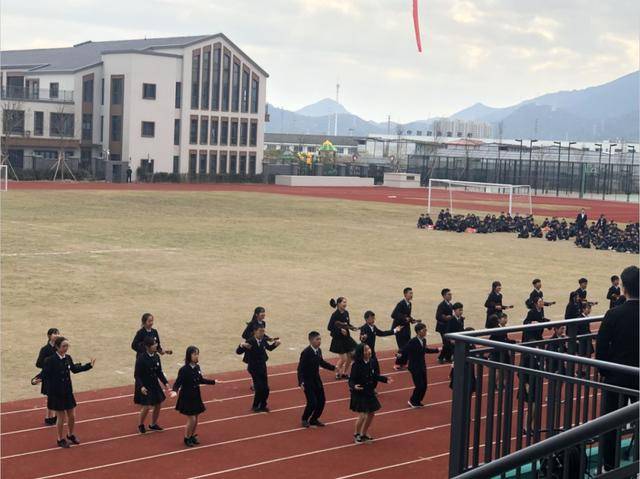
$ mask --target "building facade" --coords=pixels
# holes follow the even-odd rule
[[[268,74],[223,34],[199,36],[83,43],[67,48],[2,52],[2,115],[3,153],[15,168],[40,168],[64,155],[66,160],[94,171],[103,169],[105,178],[120,181],[130,165],[134,178],[160,172],[196,175],[256,175],[262,172],[264,125],[266,114],[266,82]]]

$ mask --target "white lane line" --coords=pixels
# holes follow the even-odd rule
[[[52,256],[56,256],[92,254],[132,253],[147,252],[176,252],[182,250],[179,248],[168,247],[166,248],[132,248],[110,249],[100,249],[83,251],[81,250],[56,251],[52,252],[33,252],[29,253],[25,252],[21,253],[2,253],[0,256],[5,257],[29,257]]]
[[[448,456],[449,452],[427,457],[422,457],[417,459],[395,464],[384,466],[377,468],[359,472],[348,475],[341,476],[334,479],[348,479],[359,476],[372,473],[386,470],[416,463],[429,460],[435,459],[441,457]]]

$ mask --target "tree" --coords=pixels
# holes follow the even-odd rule
[[[15,137],[25,137],[25,118],[29,111],[23,110],[23,102],[19,99],[10,99],[12,100],[2,101],[1,107],[2,109],[2,127],[3,141],[1,142],[0,157],[0,165],[7,165],[14,178],[18,180],[18,176],[13,166],[10,161],[9,153]]]
[[[58,138],[59,151],[57,160],[53,167],[54,171],[53,180],[56,181],[59,171],[61,180],[64,180],[65,167],[73,179],[76,180],[75,176],[66,161],[66,147],[69,146],[69,139],[73,139],[75,126],[74,114],[67,111],[67,104],[61,103],[58,107],[55,113],[51,114],[51,126],[50,124],[51,135]]]

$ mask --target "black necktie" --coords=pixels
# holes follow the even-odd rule
[[[426,341],[425,339],[421,339],[422,347],[425,348],[426,346]]]

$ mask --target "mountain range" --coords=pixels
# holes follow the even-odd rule
[[[604,84],[579,90],[561,91],[540,96],[503,108],[497,108],[478,103],[453,114],[448,118],[492,123],[495,138],[534,138],[548,140],[563,140],[594,141],[621,138],[635,142],[639,141],[640,123],[639,94],[640,72],[636,71]],[[269,105],[270,121],[266,125],[266,132],[273,133],[334,134],[335,114],[338,118],[338,135],[364,136],[374,134],[427,132],[435,117],[402,124],[392,122],[380,122],[368,121],[346,110],[344,106],[328,97],[294,112]]]

